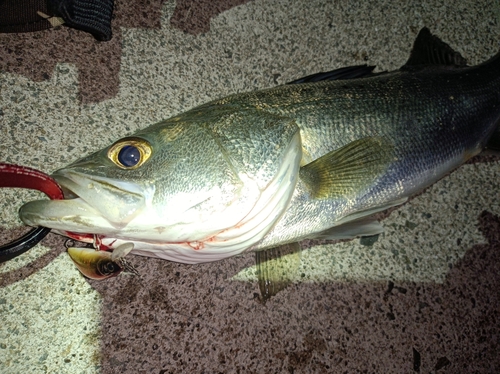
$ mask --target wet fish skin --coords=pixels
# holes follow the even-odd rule
[[[300,128],[307,162],[318,159],[331,150],[340,148],[361,138],[378,136],[391,141],[394,148],[394,160],[378,181],[360,195],[342,204],[338,201],[308,199],[305,187],[299,182],[297,189],[304,192],[295,194],[289,209],[274,229],[261,244],[266,247],[276,244],[287,230],[297,232],[306,220],[300,216],[317,217],[318,232],[328,219],[324,212],[343,211],[342,216],[412,195],[433,183],[481,151],[497,125],[499,118],[499,85],[500,63],[498,55],[486,63],[473,67],[453,67],[431,66],[393,72],[382,76],[343,82],[322,83],[301,87],[308,93],[300,95],[308,98],[299,103],[272,102],[275,95],[265,98],[267,104],[284,115],[295,115]],[[313,117],[307,109],[307,102],[314,101],[314,97],[322,97],[320,105],[316,105]],[[339,218],[330,216],[335,222]],[[264,97],[253,100],[263,101]]]
[[[398,71],[355,79],[287,85],[259,91],[233,95],[208,103],[144,129],[53,174],[54,178],[77,199],[60,201],[39,201],[26,204],[19,213],[24,222],[31,225],[42,225],[59,230],[95,234],[103,244],[111,246],[133,241],[134,253],[188,263],[213,261],[234,255],[250,249],[261,250],[313,237],[328,237],[330,228],[340,229],[349,223],[350,236],[374,234],[379,229],[375,223],[365,220],[369,215],[405,201],[408,197],[433,183],[482,150],[500,120],[500,59],[497,55],[485,63],[473,67],[453,65],[462,60],[454,58],[453,63],[416,65],[410,62]],[[150,158],[138,167],[128,169],[117,165],[110,152],[133,141],[142,142],[151,152]]]

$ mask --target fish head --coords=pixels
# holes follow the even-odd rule
[[[41,200],[27,203],[20,209],[20,217],[28,225],[48,227],[63,232],[89,234],[135,242],[137,250],[142,248],[138,242],[154,243],[166,247],[175,243],[195,243],[199,247],[209,243],[224,247],[237,243],[241,249],[255,243],[268,231],[285,209],[293,193],[298,176],[301,154],[300,134],[295,124],[275,118],[253,119],[254,126],[236,114],[209,120],[181,119],[175,118],[161,122],[131,136],[120,139],[108,147],[81,159],[53,173],[53,177],[61,186],[65,195],[65,200]]]

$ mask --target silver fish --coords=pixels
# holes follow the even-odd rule
[[[28,225],[49,227],[60,231],[92,235],[100,245],[111,248],[130,242],[135,245],[132,253],[186,263],[199,263],[223,259],[250,250],[261,251],[310,238],[349,238],[380,233],[383,227],[369,216],[390,207],[404,203],[408,197],[435,182],[482,150],[497,126],[500,115],[500,59],[499,54],[479,66],[468,67],[463,58],[424,28],[417,37],[410,59],[400,70],[377,74],[354,68],[362,76],[334,77],[320,75],[292,84],[254,92],[237,94],[213,101],[148,127],[52,174],[65,191],[66,200],[29,202],[21,208],[20,217]]]

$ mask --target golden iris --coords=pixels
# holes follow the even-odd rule
[[[114,164],[123,169],[136,169],[145,163],[150,157],[152,153],[152,147],[149,142],[141,138],[129,137],[120,140],[114,143],[109,149],[107,155],[108,157]]]

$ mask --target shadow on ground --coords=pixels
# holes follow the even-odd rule
[[[472,247],[462,260],[452,268],[443,284],[395,282],[368,283],[360,282],[317,284],[294,284],[264,304],[259,301],[257,284],[229,281],[230,277],[242,268],[254,263],[251,255],[203,265],[181,265],[158,260],[133,257],[132,261],[143,276],[139,278],[123,276],[104,282],[90,282],[103,297],[101,359],[103,373],[141,372],[156,373],[195,372],[317,372],[380,372],[391,373],[410,372],[493,372],[500,367],[500,295],[500,218],[484,211],[479,218],[480,230],[490,243]]]

